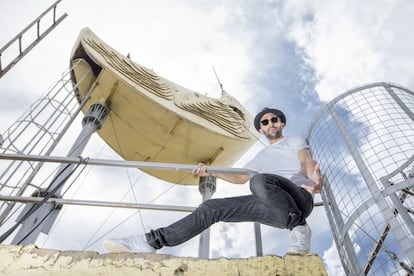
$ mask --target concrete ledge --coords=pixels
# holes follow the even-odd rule
[[[253,257],[245,259],[232,259],[222,258],[209,260],[186,257],[177,257],[169,255],[136,253],[118,253],[102,254],[92,251],[63,251],[44,249],[40,249],[32,245],[26,246],[0,245],[0,275],[7,275],[95,275],[143,275],[147,276],[154,275],[160,276],[169,275],[179,276],[190,275],[256,275],[260,276],[269,275],[287,276],[298,275],[328,275],[319,256],[310,254],[306,255],[286,255],[282,257],[275,256]]]

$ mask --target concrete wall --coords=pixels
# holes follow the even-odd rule
[[[44,249],[39,249],[34,246],[24,246],[0,245],[0,275],[81,275],[143,275],[148,276],[153,275],[162,276],[171,275],[175,276],[194,275],[256,275],[260,276],[271,275],[289,276],[298,275],[328,275],[319,256],[315,255],[286,255],[282,257],[275,256],[253,257],[246,259],[228,259],[224,258],[207,260],[203,259],[179,257],[157,254],[121,253],[101,254],[91,251],[63,251]]]

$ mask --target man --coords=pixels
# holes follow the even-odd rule
[[[204,202],[192,213],[167,227],[152,230],[144,235],[134,235],[126,238],[105,240],[103,244],[106,250],[110,252],[132,251],[141,252],[152,252],[165,246],[174,246],[182,243],[197,235],[218,221],[233,222],[253,221],[279,228],[291,230],[293,245],[288,251],[292,253],[307,254],[310,250],[311,231],[306,221],[313,208],[313,194],[321,191],[322,183],[319,166],[311,157],[306,140],[300,137],[284,137],[283,130],[286,125],[286,118],[281,110],[270,108],[265,108],[255,116],[254,125],[258,132],[265,136],[269,143],[244,167],[257,173],[252,175],[212,174],[208,172],[207,167],[202,163],[192,172],[201,176],[213,176],[237,184],[243,184],[250,180],[251,195],[219,199],[211,199]]]

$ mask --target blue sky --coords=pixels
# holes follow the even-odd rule
[[[0,104],[2,119],[0,123],[2,133],[24,112],[35,99],[39,98],[67,67],[71,50],[81,29],[87,26],[107,43],[122,53],[130,53],[132,60],[151,69],[162,76],[187,88],[215,97],[219,97],[220,89],[212,69],[214,67],[226,91],[235,97],[253,114],[266,106],[282,109],[288,117],[286,135],[306,135],[312,121],[320,108],[335,97],[353,88],[377,81],[394,82],[410,89],[414,87],[412,50],[414,41],[409,29],[414,13],[414,3],[409,0],[360,0],[246,1],[183,1],[141,0],[97,1],[64,0],[59,6],[58,14],[65,12],[69,15],[61,24],[0,80],[0,92],[3,98]],[[142,222],[138,215],[124,222],[134,211],[70,207],[69,211],[65,211],[50,237],[39,240],[39,246],[67,250],[85,249],[103,252],[98,239],[104,236],[120,236],[167,225],[184,214],[141,211]],[[197,187],[182,187],[160,182],[135,170],[117,170],[91,169],[80,184],[70,195],[77,198],[117,201],[126,196],[125,201],[149,202],[196,206],[201,199]],[[252,224],[228,224],[220,223],[212,227],[211,257],[246,257],[254,255]],[[0,5],[0,47],[5,44],[54,1],[4,0]],[[322,257],[330,275],[340,275],[338,258],[323,208],[317,207],[309,219],[309,223],[313,230],[312,251]],[[287,231],[263,226],[264,254],[283,255],[290,243]],[[198,240],[194,239],[181,246],[163,249],[162,253],[196,257]],[[222,197],[249,193],[248,187],[219,182],[215,197]],[[98,157],[115,156],[95,135],[85,154]],[[262,146],[259,141],[235,166],[241,165]],[[135,183],[136,192],[127,194],[130,186]],[[75,229],[80,223],[85,226],[81,233]]]

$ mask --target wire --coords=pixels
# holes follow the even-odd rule
[[[66,208],[60,212],[60,216],[59,216],[54,224],[52,229],[49,233],[49,234],[46,238],[43,243],[43,247],[47,242],[48,240],[50,235],[53,233],[56,228],[56,226],[60,221],[67,210],[67,208]],[[79,186],[77,188],[73,195],[74,196],[78,193],[87,176],[91,171],[94,168],[91,166],[88,167],[88,172],[87,172]],[[105,146],[104,144],[103,144],[99,152],[96,156],[97,157],[101,156],[103,150]],[[85,166],[76,178],[77,179],[80,175],[80,173],[84,171],[85,168],[86,170],[86,166]],[[69,188],[68,187],[64,193],[65,195],[69,190]],[[72,183],[74,184],[74,180]],[[71,183],[70,188],[72,185]]]
[[[48,174],[44,180],[40,181],[42,183],[38,186],[39,185],[34,185],[30,183],[26,184],[29,186],[31,186],[35,188],[36,189],[40,190],[42,185],[50,178],[52,179],[52,175],[56,174],[58,170],[58,168],[55,168],[52,173]],[[2,226],[9,221],[9,219],[13,218],[13,217],[21,207],[22,209],[23,205],[19,205],[18,207],[12,209],[14,209],[14,210],[10,212],[0,225],[0,227]],[[51,183],[52,180],[51,180],[47,182],[50,183]]]
[[[115,213],[116,209],[117,208],[112,208],[111,212],[110,212],[104,220],[96,230],[87,242],[83,249],[84,250],[88,248],[92,245],[94,244],[104,236],[110,232],[105,233],[103,236],[102,236],[98,238],[94,241],[92,242],[98,233],[104,226],[111,216]],[[128,190],[121,199],[121,203],[125,198],[128,194],[129,194],[130,190]],[[136,182],[137,183],[140,178],[141,178],[143,173],[141,171],[141,173]],[[120,225],[126,221],[126,220],[120,223],[114,228],[112,229],[115,229]],[[135,214],[136,213],[132,214],[135,215]]]
[[[51,208],[50,211],[37,223],[36,221],[36,224],[23,238],[19,240],[16,244],[19,245],[37,229],[49,216],[55,209],[56,208]]]
[[[55,177],[48,188],[45,190],[46,194],[40,202],[34,204],[23,217],[16,222],[16,223],[0,236],[0,243],[4,242],[4,240],[8,238],[17,228],[17,227],[27,219],[35,212],[53,196],[54,196],[57,191],[61,188],[66,181],[74,172],[83,161],[81,158],[79,162],[75,167],[64,179],[58,183],[52,191],[48,192],[52,184],[73,164],[67,164]],[[34,226],[24,238],[24,239],[20,240],[17,244],[19,244],[37,229],[38,226],[43,222],[45,218],[49,216],[51,212],[49,212],[41,222]]]
[[[51,209],[47,215],[27,234],[24,238],[20,240],[17,244],[19,244],[23,241],[35,231],[46,219],[55,209],[56,208],[51,208]],[[81,164],[82,163],[86,163],[87,165],[87,160],[90,158],[85,158],[79,162],[68,176],[64,179],[62,181],[59,185],[62,186],[66,183],[67,179],[69,179]],[[63,197],[73,184],[83,172],[86,166],[85,165],[82,169],[72,181],[66,189],[61,195],[60,197]],[[52,197],[57,190],[57,189],[55,189],[51,195]],[[66,170],[69,166],[66,166],[68,167],[64,169]]]
[[[133,217],[138,213],[139,215],[141,224],[145,233],[145,225],[143,217],[140,209],[135,212],[100,236],[93,241],[97,234],[103,227],[105,224],[114,213],[116,208],[113,208],[112,210],[98,228],[92,236],[87,242],[83,249],[84,250],[88,248],[93,245],[104,237],[108,234]],[[134,192],[134,188],[136,184],[141,178],[143,174],[143,171],[137,179],[133,185],[129,174],[127,168],[126,170],[130,185],[130,188],[125,194],[122,198],[121,201],[132,191],[135,202],[137,203],[137,198]],[[147,204],[152,203],[171,190],[177,186],[172,184],[172,185],[151,200]],[[117,132],[114,125],[111,116],[112,127],[115,134],[117,145],[121,149]],[[178,180],[178,182],[186,177],[182,175],[182,179]]]
[[[82,249],[85,250],[89,248],[89,247],[95,244],[100,240],[119,227],[126,222],[132,218],[138,213],[140,214],[140,218],[142,223],[143,223],[143,219],[141,215],[141,210],[139,209],[125,219],[120,222],[101,235],[97,237],[94,241],[91,241],[96,235],[99,231],[99,230],[103,228],[104,224],[109,220],[109,217],[113,215],[113,214],[116,210],[114,207],[111,212],[104,221],[94,234],[92,238],[88,240],[88,241],[84,248]],[[172,185],[169,187],[153,199],[146,203],[148,204],[152,203],[157,199],[168,192],[172,189],[175,188],[175,185]],[[130,191],[129,191],[123,196],[125,197]]]
[[[145,232],[146,227],[145,226],[144,220],[142,216],[141,210],[138,210],[133,214],[110,229],[110,230],[94,240],[97,234],[103,227],[109,219],[114,213],[116,209],[114,207],[112,210],[104,220],[84,246],[84,250],[88,248],[97,242],[105,236],[133,217],[138,213],[139,215],[140,221],[142,228]],[[121,203],[128,194],[132,192],[136,204],[138,202],[134,189],[135,185],[139,182],[143,174],[142,171],[137,179],[133,185],[129,174],[127,168],[126,170],[127,176],[129,180],[130,187],[128,191],[124,195],[121,200]],[[117,145],[122,154],[122,148],[120,143],[118,134],[113,121],[112,117],[110,116],[111,125],[114,132]],[[146,203],[150,204],[168,192],[176,186],[172,185],[164,191],[154,198]]]
[[[135,212],[124,220],[119,223],[110,229],[101,236],[96,238],[97,233],[102,229],[105,224],[114,213],[116,208],[113,209],[104,220],[92,236],[87,242],[83,249],[85,250],[94,244],[108,234],[133,217],[138,213],[140,218],[140,221],[145,232],[145,225],[144,220],[142,216],[141,209]],[[137,204],[137,198],[134,192],[134,187],[137,181],[142,177],[142,173],[136,182],[133,185],[127,170],[127,173],[130,185],[130,188],[124,196],[122,197],[121,202],[131,191],[135,201]],[[120,143],[118,134],[114,124],[112,116],[109,116],[111,123],[112,128],[115,135],[115,139],[119,149],[122,155],[122,148]],[[175,185],[171,186],[148,202],[148,204],[152,203],[161,197],[175,187]],[[248,128],[244,126],[247,131],[251,133],[254,138],[257,135]],[[267,146],[262,139],[258,139],[262,145]],[[221,89],[222,85],[218,79],[217,74],[216,75],[217,79],[219,82]],[[93,241],[94,237],[96,239]],[[213,68],[215,73],[214,66]]]

